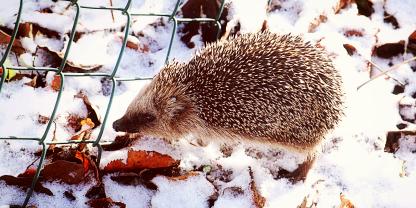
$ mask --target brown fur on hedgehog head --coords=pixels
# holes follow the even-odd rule
[[[124,132],[135,133],[139,133],[143,135],[171,139],[177,139],[188,134],[190,129],[197,126],[198,120],[199,120],[193,112],[194,108],[191,101],[180,88],[169,83],[159,82],[161,76],[156,76],[153,81],[142,89],[128,107],[123,117],[114,122],[113,125],[114,130]]]

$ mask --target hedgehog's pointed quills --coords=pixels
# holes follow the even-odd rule
[[[261,33],[245,34],[227,41],[222,41],[209,45],[186,64],[172,63],[163,68],[150,84],[144,88],[130,105],[125,115],[113,125],[116,130],[140,132],[145,135],[168,138],[178,138],[190,133],[197,135],[203,139],[218,138],[253,141],[290,147],[301,150],[310,149],[317,145],[323,138],[326,133],[335,126],[341,115],[342,95],[340,77],[325,54],[320,50],[296,36],[287,35],[281,36],[267,32]]]

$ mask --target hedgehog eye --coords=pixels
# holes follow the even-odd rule
[[[156,119],[155,116],[149,113],[141,113],[139,114],[138,114],[136,118],[137,118],[137,122],[144,124],[149,123],[155,120]]]
[[[151,115],[153,114],[145,113],[143,116],[144,123],[145,122],[150,122],[154,120],[155,120],[155,116]]]

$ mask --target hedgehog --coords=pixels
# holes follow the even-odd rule
[[[334,128],[341,118],[342,112],[343,97],[341,77],[334,68],[329,58],[322,50],[305,41],[300,37],[289,34],[280,35],[266,31],[265,32],[249,33],[210,44],[200,51],[187,63],[172,62],[164,67],[147,86],[143,87],[128,107],[124,115],[113,123],[114,130],[131,133],[140,133],[147,136],[171,139],[177,139],[190,134],[203,140],[216,139],[273,145],[304,153],[312,152],[330,130]]]

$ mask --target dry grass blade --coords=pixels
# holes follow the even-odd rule
[[[406,64],[412,61],[416,60],[416,56],[414,57],[413,57],[402,62],[393,66],[379,74],[373,77],[367,81],[357,87],[357,90],[359,90],[359,89],[367,84],[372,81],[392,71],[400,67],[401,65]]]

